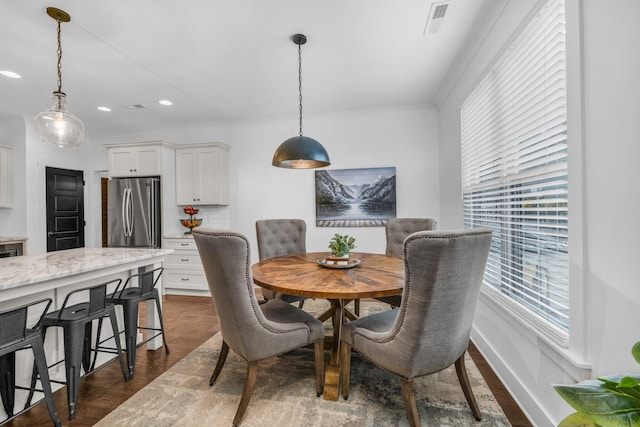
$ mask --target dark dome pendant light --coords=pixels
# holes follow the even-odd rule
[[[303,136],[302,127],[302,74],[301,45],[305,44],[307,40],[306,36],[302,34],[297,34],[292,37],[292,41],[298,46],[299,80],[299,135],[288,139],[281,144],[274,154],[272,164],[274,166],[283,168],[302,169],[318,168],[330,165],[330,159],[325,149],[319,142],[312,138]]]

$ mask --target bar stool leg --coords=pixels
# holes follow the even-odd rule
[[[164,328],[163,323],[163,319],[161,307],[160,300],[157,290],[155,290],[154,297],[155,303],[157,310],[159,319],[160,327],[162,335],[163,343],[165,350],[165,354],[169,354],[170,352],[169,348],[166,341]]]
[[[138,316],[138,301],[123,301],[122,304],[124,317],[125,335],[125,344],[127,356],[128,372],[128,378],[133,380],[137,346]]]
[[[111,323],[114,336],[114,340],[116,345],[118,357],[125,383],[129,380],[129,374],[126,367],[124,363],[121,345],[118,326],[116,317],[115,310],[111,310],[109,316]]]
[[[91,341],[92,335],[92,322],[85,323],[84,338],[83,352],[82,361],[82,365],[86,373],[91,372],[91,349],[92,345]]]
[[[105,318],[100,318],[98,321],[97,333],[96,338],[95,349],[96,349],[90,369],[90,371],[94,371],[95,367],[97,361],[98,351],[97,351],[100,345],[101,335],[102,331],[102,327],[103,319]]]
[[[12,417],[13,415],[15,399],[15,353],[13,352],[0,356],[0,394],[2,401],[3,407],[8,416]]]
[[[52,395],[52,390],[51,388],[43,345],[41,341],[32,342],[32,349],[34,356],[34,363],[40,376],[41,382],[48,411],[53,422],[56,427],[61,427],[61,422],[56,411]]]
[[[32,374],[30,386],[30,390],[25,404],[25,408],[29,407],[33,398],[37,381],[38,373],[39,372],[35,362],[32,370]],[[44,343],[46,331],[46,326],[42,326],[41,331],[42,342]],[[48,374],[48,368],[47,371]]]
[[[78,394],[84,349],[84,345],[80,346],[78,343],[84,343],[85,325],[78,323],[70,323],[63,328],[64,332],[64,344],[65,360],[66,380],[69,415],[70,420],[75,418],[77,398]]]

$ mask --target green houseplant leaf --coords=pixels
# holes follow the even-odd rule
[[[636,342],[632,348],[632,354],[637,363],[639,363],[640,365],[640,341],[638,342]]]
[[[597,425],[590,419],[584,415],[577,412],[568,416],[561,421],[558,425],[558,427],[597,427]]]
[[[586,380],[574,385],[555,385],[554,388],[564,400],[572,406],[578,412],[564,419],[558,427],[590,426],[594,425],[605,427],[625,427],[640,426],[640,375],[635,374],[629,375],[623,375],[619,374],[600,378],[596,380]],[[632,354],[635,360],[640,364],[640,341],[632,347]],[[592,421],[593,425],[586,422],[585,418]]]
[[[336,257],[341,257],[350,253],[351,250],[355,248],[355,238],[351,237],[347,235],[341,235],[336,233],[330,242],[328,247],[331,249],[332,254]]]

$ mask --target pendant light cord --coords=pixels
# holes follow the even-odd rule
[[[58,88],[57,93],[63,93],[61,89],[62,85],[61,61],[62,56],[61,39],[61,23],[60,18],[56,19],[57,23],[57,64]]]
[[[302,136],[303,134],[302,127],[302,69],[301,50],[301,46],[302,45],[298,44],[299,67],[299,136],[303,137]]]

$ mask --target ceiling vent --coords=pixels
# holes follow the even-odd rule
[[[432,3],[424,30],[423,35],[429,33],[435,34],[439,31],[446,18],[447,11],[450,3],[450,1],[443,2],[438,2]]]
[[[144,105],[140,104],[133,104],[129,105],[125,105],[121,106],[125,109],[130,110],[136,110],[143,109],[147,108]]]

